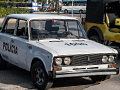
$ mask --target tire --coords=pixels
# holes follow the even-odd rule
[[[102,40],[99,40],[101,39],[97,36],[91,36],[89,39],[102,44]]]
[[[3,59],[0,55],[0,69],[2,70],[7,69],[7,62],[4,60]]]
[[[34,85],[40,90],[44,90],[50,88],[52,86],[53,82],[52,80],[50,81],[48,76],[43,65],[42,66],[41,62],[38,61],[34,63],[31,69],[31,78],[33,82]]]
[[[83,10],[79,10],[79,13],[82,14],[83,14]]]
[[[90,77],[93,82],[95,83],[101,81],[103,81],[110,78],[110,75],[105,75],[103,76],[92,76]]]
[[[64,12],[66,15],[68,12],[68,10],[65,9]]]

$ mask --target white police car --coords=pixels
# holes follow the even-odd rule
[[[115,61],[117,57],[117,53],[118,54],[116,50],[98,43],[88,40],[85,34],[85,33],[77,19],[70,17],[57,15],[37,14],[11,14],[13,15],[8,15],[4,20],[0,28],[1,29],[0,38],[0,69],[2,69],[6,68],[7,64],[7,62],[11,63],[19,67],[31,72],[31,77],[35,86],[41,90],[46,89],[52,86],[53,81],[55,78],[76,77],[89,76],[93,81],[104,80],[107,76],[115,74],[118,74],[119,70],[115,67]]]

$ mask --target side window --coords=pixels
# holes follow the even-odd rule
[[[5,25],[3,31],[2,29],[2,33],[6,33],[12,35],[14,34],[15,27],[17,19],[9,18],[11,19],[8,19]]]
[[[16,36],[26,39],[28,39],[28,24],[26,20],[19,20],[17,25],[17,29]]]

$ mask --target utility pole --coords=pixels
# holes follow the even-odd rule
[[[46,4],[48,4],[48,0],[46,0]]]
[[[72,1],[72,18],[73,16],[73,0]]]
[[[37,0],[33,0],[35,1],[35,6],[37,6]]]
[[[59,0],[58,1],[58,16],[59,14]]]

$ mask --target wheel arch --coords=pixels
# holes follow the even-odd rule
[[[30,71],[32,67],[35,62],[40,61],[47,73],[48,75],[48,70],[46,65],[45,64],[45,63],[42,59],[38,57],[34,57],[32,60],[30,68]]]
[[[66,10],[67,11],[69,10],[65,9],[64,8],[64,12]]]
[[[82,15],[83,11],[82,8],[81,10],[80,8],[79,13],[81,13]]]
[[[68,10],[66,9],[64,9],[64,13],[67,14],[68,13]],[[67,12],[65,12],[66,10]]]
[[[90,28],[87,33],[88,38],[92,37],[90,36],[98,35],[101,40],[104,40],[103,34],[100,28],[96,26],[94,26]]]

